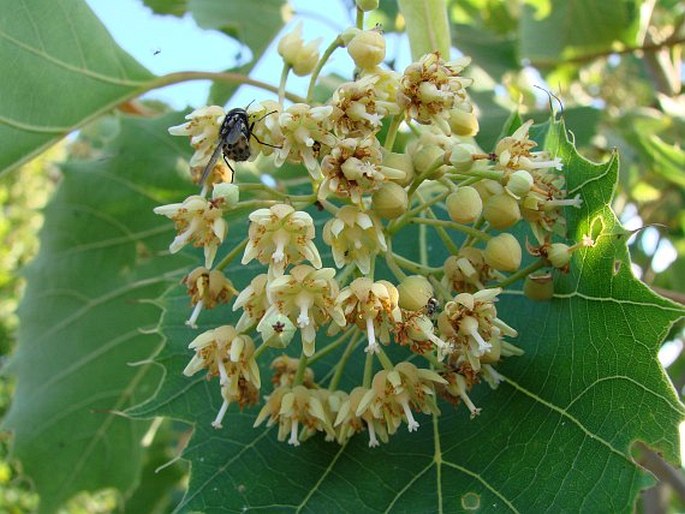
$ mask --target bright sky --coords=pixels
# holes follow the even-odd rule
[[[200,29],[188,13],[183,18],[156,15],[139,0],[85,0],[104,24],[118,44],[152,72],[159,75],[179,71],[224,71],[234,65],[234,57],[239,53],[240,44],[219,31]],[[293,30],[297,20],[303,19],[303,39],[307,42],[318,37],[323,37],[321,51],[346,27],[352,25],[354,21],[341,0],[326,1],[326,9],[321,9],[322,2],[315,0],[290,0],[297,15],[285,28],[281,35]],[[197,107],[205,104],[210,85],[209,81],[195,81],[150,92],[146,96],[163,100],[176,109],[184,109],[188,106]],[[278,82],[282,64],[273,46],[252,73],[252,77],[274,84]],[[348,76],[353,68],[351,61],[345,51],[336,51],[325,70]],[[244,87],[237,94],[231,103],[242,107],[254,99],[264,99],[270,95],[260,90]],[[306,91],[307,79],[291,76],[288,82],[288,91],[302,93]]]

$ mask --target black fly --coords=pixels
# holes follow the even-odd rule
[[[219,142],[203,172],[199,184],[203,185],[216,164],[220,154],[222,154],[224,160],[231,171],[231,180],[232,182],[235,172],[229,161],[242,162],[248,160],[251,154],[250,149],[249,140],[252,136],[258,143],[276,148],[281,147],[263,142],[252,132],[252,130],[256,122],[277,111],[270,112],[250,124],[246,109],[242,108],[234,108],[227,113],[221,125],[218,138]]]

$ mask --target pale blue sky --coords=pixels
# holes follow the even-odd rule
[[[191,15],[187,14],[182,18],[167,15],[163,16],[155,14],[139,0],[86,0],[118,44],[152,72],[159,75],[179,71],[223,71],[233,66],[241,45],[221,32],[202,29],[197,26]],[[297,16],[286,25],[282,35],[292,30],[299,19],[304,22],[303,33],[305,42],[318,37],[324,38],[320,48],[324,49],[340,31],[354,23],[341,0],[326,0],[326,9],[321,9],[322,2],[315,0],[290,0]],[[195,81],[150,92],[145,96],[161,99],[177,109],[183,109],[187,106],[197,107],[205,104],[210,84],[206,81]],[[273,45],[250,75],[254,78],[275,84],[279,80],[281,61]],[[333,55],[325,71],[338,73],[349,77],[353,68],[351,61],[344,50],[339,50]],[[230,103],[241,106],[255,99],[259,100],[269,98],[269,94],[253,88],[242,87]],[[309,79],[290,76],[287,90],[303,94]],[[401,43],[400,60],[408,63],[409,55],[407,41]]]

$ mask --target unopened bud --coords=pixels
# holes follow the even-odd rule
[[[308,43],[305,45],[301,36],[302,32],[302,25],[300,22],[292,32],[281,38],[278,44],[278,51],[286,63],[291,66],[294,73],[299,76],[305,76],[312,72],[319,59],[319,55],[318,48],[322,39],[317,39]]]
[[[413,180],[415,176],[415,172],[413,162],[411,156],[405,153],[390,152],[383,149],[382,152],[383,153],[382,166],[399,170],[404,171],[405,175],[403,179],[392,180],[402,186],[408,186]]]
[[[425,277],[418,275],[406,277],[397,287],[399,295],[399,306],[403,309],[413,311],[417,311],[425,307],[434,294],[433,287]]]
[[[408,207],[408,195],[405,189],[397,183],[389,182],[382,185],[372,196],[372,207],[375,213],[382,218],[387,219],[392,219],[397,217],[406,212]]]
[[[487,243],[484,253],[484,257],[487,264],[498,271],[514,272],[520,267],[522,256],[522,252],[521,247],[517,239],[512,235],[508,233],[502,233],[490,239]]]
[[[553,297],[554,289],[552,274],[546,273],[541,275],[530,275],[525,278],[523,289],[524,295],[528,298],[535,301],[548,301]]]
[[[434,167],[437,161],[442,159],[444,152],[442,148],[437,145],[427,145],[420,148],[413,156],[413,163],[414,167],[418,173],[423,173]],[[435,179],[439,178],[438,168],[432,176],[426,178]]]
[[[347,51],[355,63],[355,65],[364,70],[369,70],[373,69],[382,62],[385,57],[386,51],[385,40],[381,32],[377,30],[368,30],[360,32],[354,36],[347,46]]]
[[[507,183],[506,188],[512,195],[518,199],[526,195],[530,190],[534,182],[533,178],[529,172],[525,170],[519,170],[511,174]]]
[[[448,123],[453,134],[465,137],[471,137],[476,135],[479,130],[479,125],[478,120],[474,113],[465,111],[456,107],[449,112],[449,116]]]
[[[465,144],[457,144],[451,149],[450,162],[457,172],[462,173],[470,171],[474,164],[473,155],[477,153],[476,148],[471,145]]]
[[[471,223],[475,221],[480,217],[483,208],[483,204],[479,194],[475,188],[468,186],[464,186],[459,188],[456,192],[450,194],[446,200],[446,204],[449,217],[454,221],[460,223]]]
[[[500,230],[508,228],[516,224],[521,218],[521,213],[517,200],[507,194],[493,195],[485,201],[483,212],[484,217],[490,224],[494,228]]]
[[[568,265],[570,261],[571,253],[569,246],[560,242],[551,244],[547,254],[548,259],[553,266],[560,269],[564,268]]]
[[[237,185],[229,183],[220,183],[215,185],[212,192],[212,200],[222,199],[224,203],[222,207],[225,209],[230,209],[236,206],[239,201],[239,188]]]

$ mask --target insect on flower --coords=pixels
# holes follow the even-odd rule
[[[257,120],[250,123],[248,114],[246,108],[233,108],[226,114],[219,130],[218,143],[210,158],[208,163],[204,169],[200,181],[200,185],[203,185],[214,167],[221,153],[224,160],[231,171],[232,181],[235,172],[229,161],[242,162],[248,160],[251,154],[249,144],[250,137],[253,137],[258,143],[275,148],[280,148],[280,146],[273,145],[260,140],[252,131],[255,124],[276,111],[267,113]]]

